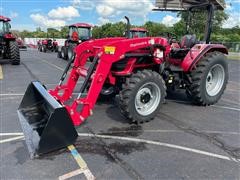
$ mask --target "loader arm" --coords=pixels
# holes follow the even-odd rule
[[[105,81],[110,73],[111,67],[113,63],[122,60],[127,52],[133,52],[143,48],[152,47],[157,44],[165,47],[165,53],[167,54],[170,50],[169,44],[165,38],[152,38],[148,37],[146,38],[133,39],[117,38],[111,38],[99,40],[85,42],[77,46],[76,51],[76,55],[72,69],[69,77],[66,84],[61,84],[57,86],[54,90],[49,90],[49,92],[55,99],[59,101],[65,106],[69,113],[75,126],[79,125],[90,115],[92,115],[93,109]],[[85,77],[85,79],[78,96],[70,105],[65,104],[66,101],[70,99],[79,77]],[[88,69],[85,66],[89,57],[95,57],[92,63]],[[90,85],[86,97],[81,97],[81,95],[84,91],[90,82]],[[60,95],[60,91],[64,91],[62,95]]]

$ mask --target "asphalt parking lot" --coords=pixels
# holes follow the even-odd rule
[[[98,103],[94,110],[94,114],[81,126],[77,128],[79,135],[75,147],[86,163],[90,171],[96,179],[240,179],[240,83],[240,61],[232,59],[229,63],[229,70],[230,76],[227,88],[222,98],[216,105],[208,107],[201,107],[192,105],[181,91],[168,96],[166,104],[162,105],[158,116],[152,121],[138,126],[129,124],[119,112],[117,100],[104,103]],[[0,154],[1,159],[0,168],[0,179],[56,179],[65,174],[80,169],[69,150],[65,149],[46,155],[38,159],[31,160],[28,153],[22,134],[16,111],[29,82],[37,78],[49,88],[53,88],[57,83],[67,62],[58,58],[56,53],[42,53],[31,49],[21,52],[21,66],[15,66],[2,62],[3,77],[0,81]],[[71,178],[73,179],[86,179],[87,175],[82,173]]]

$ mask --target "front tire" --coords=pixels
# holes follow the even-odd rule
[[[45,54],[47,50],[47,49],[46,45],[41,46],[43,47],[43,50],[42,50]]]
[[[125,84],[120,92],[120,101],[119,103],[122,114],[127,118],[133,122],[140,123],[146,122],[152,120],[157,114],[160,108],[160,104],[164,101],[166,94],[166,88],[165,83],[162,78],[159,74],[153,71],[149,70],[144,70],[133,74],[130,78],[127,79]]]
[[[73,55],[73,47],[71,46],[69,46],[67,50],[67,59],[70,61]]]
[[[228,81],[228,66],[225,55],[223,53],[219,52],[210,52],[200,60],[196,66],[196,67],[190,74],[192,81],[192,82],[188,88],[187,87],[188,95],[195,104],[205,106],[214,104],[218,102],[224,92],[225,89]]]
[[[19,65],[20,63],[20,54],[18,45],[16,41],[10,41],[9,44],[9,53],[12,64],[13,65]]]
[[[64,60],[67,60],[67,47],[65,46],[64,45],[61,49],[61,55]]]

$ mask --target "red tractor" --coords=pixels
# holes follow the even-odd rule
[[[2,56],[4,60],[5,59],[10,59],[11,63],[14,65],[19,65],[20,63],[20,54],[18,44],[16,40],[16,37],[10,32],[11,26],[9,22],[11,21],[10,18],[4,17],[5,16],[0,16],[0,56]]]
[[[56,52],[58,51],[58,44],[56,40],[48,39],[42,39],[44,40],[40,40],[38,43],[38,49],[40,52],[44,52],[46,53],[47,51]]]
[[[27,50],[27,47],[23,40],[21,38],[17,38],[17,41],[16,39],[19,49],[26,50]]]
[[[93,114],[95,105],[99,97],[104,96],[112,97],[119,94],[119,108],[122,113],[130,122],[141,123],[150,121],[158,114],[161,104],[165,99],[167,88],[171,88],[184,89],[194,103],[203,106],[207,106],[217,103],[224,91],[228,81],[228,65],[225,56],[228,52],[227,48],[219,44],[209,44],[213,12],[215,8],[223,9],[217,1],[203,1],[188,0],[184,3],[188,5],[187,9],[191,12],[196,8],[207,9],[209,14],[207,24],[204,42],[198,42],[195,35],[188,34],[183,36],[181,41],[177,43],[172,41],[173,37],[147,37],[131,38],[130,33],[130,24],[128,20],[127,29],[127,37],[123,37],[107,38],[87,41],[80,44],[75,48],[76,54],[72,67],[70,60],[62,76],[58,85],[53,89],[47,91],[43,85],[37,81],[31,83],[28,88],[18,110],[18,116],[24,132],[27,145],[32,157],[44,153],[66,146],[75,142],[77,137],[77,133],[74,127],[82,124],[87,118]],[[77,97],[72,96],[77,83],[80,78],[84,80]],[[68,73],[71,68],[67,81],[64,81]],[[91,58],[91,63],[87,60]]]
[[[92,38],[92,31],[91,33],[92,26],[86,23],[77,23],[69,26],[69,33],[67,37],[67,39],[64,43],[64,46],[58,48],[58,57],[69,61],[74,54],[74,48],[79,44]]]

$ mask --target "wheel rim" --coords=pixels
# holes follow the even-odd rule
[[[210,69],[206,78],[206,90],[208,95],[210,96],[214,96],[218,94],[221,90],[223,86],[225,78],[225,71],[222,65],[218,64],[216,64]]]
[[[138,113],[143,116],[145,116],[149,115],[155,111],[159,105],[161,98],[161,91],[159,87],[156,83],[150,82],[149,82],[140,87],[140,88],[135,97],[135,108]]]

